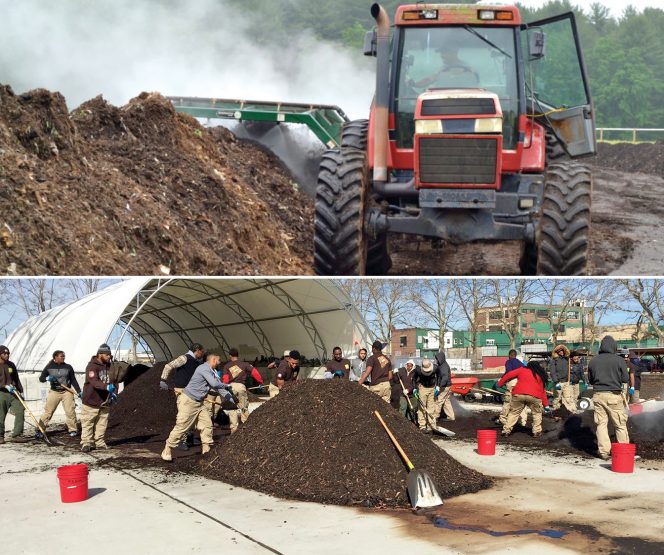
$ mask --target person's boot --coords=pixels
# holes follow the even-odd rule
[[[172,462],[173,458],[172,457],[172,452],[170,447],[169,446],[165,446],[164,450],[162,451],[161,456],[162,460],[166,461],[167,462]]]
[[[88,453],[92,451],[93,450],[93,446],[89,444],[85,444],[87,445],[83,445],[81,449],[82,451],[83,452]]]
[[[192,432],[187,432],[186,437],[186,444],[189,448],[190,447],[194,446],[194,433]]]
[[[201,450],[201,454],[204,455],[205,455],[210,452],[211,448],[210,445],[204,444],[203,443]]]

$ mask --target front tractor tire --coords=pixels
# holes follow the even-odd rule
[[[364,227],[365,206],[369,174],[366,153],[352,148],[327,151],[323,156],[320,167],[315,204],[314,257],[314,270],[317,275],[334,276],[346,275],[351,276],[364,275],[366,270],[367,248]]]
[[[387,233],[383,233],[373,238],[367,236],[367,251],[366,274],[378,276],[386,275],[392,267],[392,262],[388,246],[388,237]],[[341,139],[341,145],[342,149],[348,148],[359,150],[363,152],[368,152],[368,140],[369,120],[365,119],[360,119],[351,121],[345,124],[342,130]],[[367,203],[370,207],[374,199],[369,194]]]
[[[523,273],[547,276],[579,276],[587,274],[589,235],[590,235],[592,178],[590,170],[585,166],[572,162],[560,162],[549,165],[546,172],[542,208],[537,225],[536,236],[536,244],[525,244],[521,265]]]

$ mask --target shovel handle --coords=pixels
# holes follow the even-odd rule
[[[374,411],[374,413],[385,430],[410,470],[414,470],[414,466],[408,457],[405,453],[396,439],[385,423],[378,411]]]
[[[19,394],[15,391],[14,394],[19,401],[35,422],[37,425],[37,427],[44,436],[44,438],[47,438],[46,432],[27,405]]]

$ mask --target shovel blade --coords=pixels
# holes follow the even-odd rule
[[[432,479],[428,473],[424,471],[414,469],[408,474],[407,483],[407,489],[411,504],[415,508],[429,508],[441,506],[443,502],[438,493]]]
[[[437,426],[438,425],[434,426],[433,425],[433,429],[436,433],[449,437],[454,437],[456,433],[443,427]]]

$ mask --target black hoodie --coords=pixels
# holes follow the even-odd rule
[[[437,371],[440,377],[439,380],[439,386],[442,388],[447,387],[451,385],[451,369],[449,365],[446,360],[445,354],[442,352],[438,352],[435,356],[433,361],[434,371],[435,373]]]
[[[617,346],[616,342],[612,336],[605,336],[602,340],[600,344],[599,354],[591,360],[588,369],[588,373],[589,381],[592,386],[594,391],[604,391],[621,392],[624,384],[628,383],[629,378],[626,364],[624,360],[616,354],[617,350]]]

